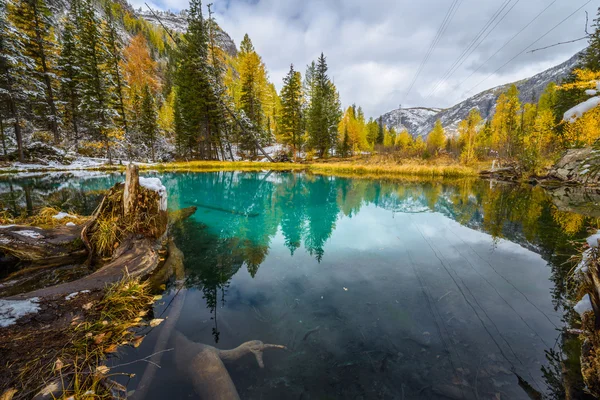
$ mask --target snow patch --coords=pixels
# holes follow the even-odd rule
[[[14,324],[18,319],[28,314],[39,312],[39,298],[35,297],[27,300],[0,300],[0,327],[7,327]]]
[[[140,177],[139,180],[140,185],[145,188],[157,192],[159,195],[161,200],[160,205],[160,211],[167,211],[167,196],[166,187],[162,183],[160,179],[152,177],[148,178],[144,177]]]
[[[88,290],[83,290],[81,291],[75,292],[70,294],[65,297],[65,301],[66,299],[68,301],[74,298],[80,294],[89,293],[91,292]]]
[[[582,259],[577,266],[575,270],[575,273],[587,273],[588,269],[588,263],[591,253],[591,249],[588,249],[582,253]]]
[[[53,216],[52,218],[54,219],[61,220],[65,218],[76,218],[76,217],[68,213],[64,212],[59,212],[59,213]]]
[[[72,222],[67,222],[66,225],[67,226],[71,227],[72,226],[76,226],[76,224]]]
[[[583,314],[588,311],[592,311],[592,307],[591,300],[589,294],[587,294],[583,296],[583,298],[574,306],[574,310],[580,315],[584,315]]]
[[[595,96],[575,106],[564,113],[563,120],[573,123],[579,118],[581,118],[583,114],[600,105],[600,96]]]
[[[19,234],[19,235],[35,239],[39,239],[44,237],[44,236],[37,232],[30,230],[22,230],[20,231],[16,231],[13,233]]]
[[[589,246],[593,248],[598,248],[599,245],[598,242],[600,239],[600,231],[597,232],[586,239]]]

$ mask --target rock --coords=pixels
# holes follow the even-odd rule
[[[576,149],[570,149],[565,152],[557,163],[551,168],[546,177],[542,178],[546,181],[556,181],[564,183],[568,183],[592,186],[600,184],[600,173],[595,173],[594,169],[600,169],[600,158],[591,147]]]

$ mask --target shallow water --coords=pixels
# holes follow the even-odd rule
[[[556,209],[542,189],[491,184],[483,181],[429,182],[392,182],[308,175],[297,173],[220,173],[160,174],[169,194],[169,208],[174,210],[195,205],[199,210],[189,219],[173,227],[174,242],[183,253],[186,277],[184,291],[177,292],[171,282],[154,308],[154,317],[167,316],[173,295],[185,296],[184,308],[175,328],[193,341],[227,349],[253,339],[287,346],[288,351],[270,350],[265,353],[265,368],[260,370],[251,355],[226,366],[242,398],[254,399],[397,398],[529,399],[527,392],[533,390],[560,398],[560,389],[551,378],[556,374],[547,354],[561,354],[565,293],[565,278],[570,266],[563,263],[575,251],[569,241],[585,237],[589,218]],[[70,204],[77,210],[92,210],[98,191],[123,178],[115,175],[90,179],[16,180],[12,191],[6,191],[6,182],[0,182],[1,201],[14,207],[35,207],[35,199],[46,202],[47,197]],[[164,353],[147,399],[195,397],[189,378],[177,368],[173,351]],[[122,381],[134,390],[148,363],[135,361],[152,354],[161,325],[151,331],[139,348],[127,350],[120,360],[112,360],[113,372],[136,373],[134,378]],[[23,202],[23,190],[28,185],[32,200]]]

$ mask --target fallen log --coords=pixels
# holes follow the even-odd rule
[[[103,289],[106,285],[117,282],[123,278],[125,273],[132,277],[144,277],[148,275],[158,267],[160,261],[159,250],[162,246],[154,240],[150,240],[145,238],[140,239],[133,237],[123,243],[116,251],[112,261],[105,265],[97,271],[78,280],[57,285],[9,297],[9,299],[26,299],[36,297],[48,297],[63,296],[72,293],[84,290],[88,290]]]
[[[21,226],[9,226],[0,229],[0,252],[10,255],[22,261],[27,262],[33,265],[42,265],[45,267],[50,267],[79,262],[86,257],[87,253],[83,243],[80,239],[80,235],[82,230],[82,226],[62,226],[51,229],[42,229],[37,227]]]

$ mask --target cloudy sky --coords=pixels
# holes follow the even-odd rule
[[[482,90],[530,76],[564,61],[586,46],[586,40],[532,53],[525,52],[496,72],[502,66],[582,6],[574,15],[533,45],[532,49],[584,36],[585,10],[590,14],[590,25],[597,14],[598,0],[388,0],[213,0],[217,21],[231,36],[238,46],[245,33],[249,34],[257,51],[266,63],[271,79],[279,89],[291,62],[301,71],[322,52],[326,55],[330,71],[345,106],[355,103],[362,106],[368,116],[377,116],[394,108],[415,106],[448,107]],[[445,31],[409,93],[408,88],[453,3],[456,7]],[[175,11],[187,8],[187,0],[153,0],[155,7]],[[489,21],[494,21],[473,46],[469,46]],[[528,24],[531,24],[495,55],[502,46]],[[458,67],[447,79],[441,80],[454,64]],[[134,7],[143,6],[143,0],[133,0]],[[468,49],[469,57],[458,58]]]

